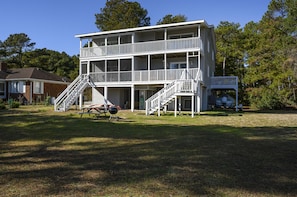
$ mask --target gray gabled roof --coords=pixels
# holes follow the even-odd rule
[[[1,79],[5,80],[8,74],[6,72],[0,71],[0,81]]]
[[[66,82],[69,80],[64,80],[66,79],[57,75],[43,70],[39,68],[14,68],[16,69],[11,69],[7,70],[6,75],[6,80],[42,80],[51,81],[62,82]]]

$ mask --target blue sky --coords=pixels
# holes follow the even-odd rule
[[[100,12],[100,8],[104,8],[106,0],[5,0],[1,2],[0,21],[0,40],[3,41],[11,34],[20,33],[26,33],[32,42],[36,43],[35,48],[45,48],[61,52],[63,51],[70,55],[75,55],[79,54],[79,39],[74,37],[77,34],[97,32],[98,30],[95,24],[95,14]],[[222,21],[227,21],[241,24],[242,26],[251,21],[258,22],[267,10],[270,0],[177,0],[135,0],[144,8],[148,10],[148,15],[151,19],[151,25],[154,25],[167,14],[175,15],[180,14],[185,15],[189,21],[204,19],[208,24],[216,26]]]

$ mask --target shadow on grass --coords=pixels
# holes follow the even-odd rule
[[[24,114],[16,118],[15,114],[0,114],[1,127],[0,186],[2,193],[7,196],[22,195],[26,196],[43,195],[121,195],[148,195],[163,196],[174,195],[197,196],[201,195],[216,196],[230,194],[234,196],[239,195],[247,196],[252,194],[294,196],[297,192],[297,153],[296,128],[272,128],[268,127],[258,128],[239,128],[218,125],[200,126],[185,126],[142,124],[131,122],[111,122],[104,120],[81,119],[73,116],[42,116],[38,113]]]

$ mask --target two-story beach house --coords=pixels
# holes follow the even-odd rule
[[[160,110],[174,110],[176,115],[177,110],[184,110],[191,111],[193,116],[203,110],[208,109],[209,102],[209,98],[214,90],[221,89],[232,89],[238,92],[237,83],[237,77],[233,76],[214,76],[216,51],[215,42],[214,27],[210,25],[204,20],[167,24],[99,32],[76,35],[80,40],[80,69],[78,78],[55,100],[55,111],[65,111],[79,98],[81,108],[83,104],[83,99],[82,94],[85,88],[89,86],[92,90],[92,104],[102,104],[109,102],[119,107],[133,110],[137,109],[146,110],[146,114],[158,113],[160,116]],[[238,104],[236,95],[236,106]]]

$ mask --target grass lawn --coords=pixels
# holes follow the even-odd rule
[[[119,111],[120,121],[108,121],[108,117],[101,116],[98,120],[88,115],[81,118],[75,110],[61,113],[53,112],[53,107],[35,106],[21,106],[19,109],[0,110],[0,184],[1,196],[179,196],[297,196],[297,112],[292,111],[248,112],[237,113],[227,112],[207,112],[193,118],[186,114],[176,117],[171,114],[159,117],[155,116],[145,116],[143,111],[137,111],[133,113],[128,111]]]

